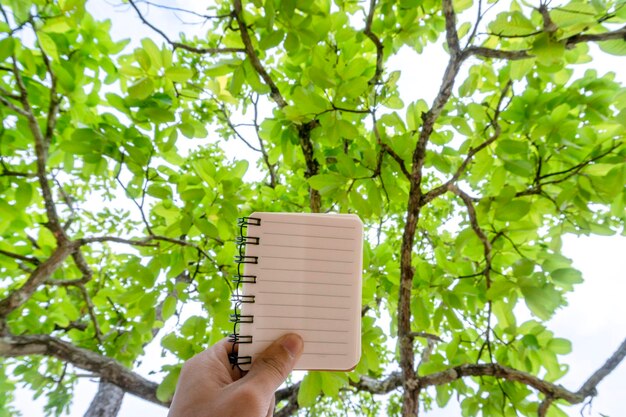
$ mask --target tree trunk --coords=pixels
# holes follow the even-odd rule
[[[92,401],[88,409],[84,415],[84,417],[116,417],[120,409],[124,395],[124,391],[116,385],[106,382],[100,380],[98,391]]]

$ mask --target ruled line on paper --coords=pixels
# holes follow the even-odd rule
[[[255,315],[255,317],[260,318],[270,318],[299,319],[319,320],[336,321],[351,321],[350,319],[340,318],[327,318],[315,317],[307,316],[309,317],[301,316],[291,316],[287,317],[280,315]]]
[[[337,260],[322,259],[310,258],[290,257],[288,256],[276,256],[262,255],[262,258],[282,259],[297,260],[319,261],[328,262],[353,264],[354,262],[355,261]]]
[[[316,352],[305,352],[301,354],[303,355],[302,356],[316,355],[337,356],[347,356],[347,353],[334,353]]]
[[[292,331],[320,331],[324,332],[341,333],[349,333],[349,331],[347,330],[325,329],[310,329],[294,328],[272,327],[256,327],[257,330],[271,330]]]
[[[262,278],[262,282],[275,282],[293,284],[304,284],[321,285],[342,286],[346,286],[350,287],[354,285],[354,284],[337,283],[319,282],[304,281],[292,280],[278,280]]]
[[[306,269],[302,269],[280,268],[268,268],[262,267],[259,269],[266,270],[283,271],[300,272],[319,273],[332,274],[349,275],[353,275],[353,273],[351,272],[326,271],[312,270]]]
[[[347,307],[336,307],[324,306],[314,305],[292,304],[284,304],[264,303],[256,303],[260,305],[273,306],[294,307],[304,307],[317,308],[334,309],[349,310],[349,308]]]
[[[352,249],[339,249],[327,248],[317,247],[305,246],[285,245],[271,244],[263,243],[263,246],[267,247],[271,246],[272,247],[296,248],[308,249],[323,250],[334,251],[353,252],[356,250]]]
[[[332,344],[345,345],[349,344],[347,342],[327,341],[320,341],[304,340],[304,343],[308,345],[313,344]],[[255,338],[254,342],[259,343],[272,343],[276,340],[269,339],[265,340],[256,340]]]
[[[275,221],[263,219],[263,223],[284,224],[300,225],[307,226],[327,227],[334,228],[351,229],[355,229],[358,227],[354,226],[350,226],[328,225],[319,224],[307,223],[295,222]]]
[[[337,298],[350,298],[352,297],[346,295],[324,294],[305,293],[291,292],[286,292],[264,291],[260,291],[256,293],[259,294],[269,294],[288,295],[292,295],[313,296],[319,296]]]
[[[357,239],[352,238],[335,237],[323,236],[306,235],[300,234],[284,233],[268,232],[261,232],[261,234],[268,235],[292,236],[299,237],[319,238],[323,239],[348,240],[353,241]]]

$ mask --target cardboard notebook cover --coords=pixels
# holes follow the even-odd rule
[[[317,214],[256,212],[240,220],[241,228],[238,284],[234,298],[236,305],[234,316],[238,332],[233,336],[239,348],[234,362],[242,369],[247,371],[256,355],[281,336],[288,333],[297,333],[304,339],[304,351],[295,368],[301,370],[350,370],[358,364],[361,352],[361,306],[363,226],[358,216],[350,214]]]

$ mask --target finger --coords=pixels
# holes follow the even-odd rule
[[[271,417],[274,415],[275,405],[275,398],[276,397],[272,396],[272,401],[271,399],[270,405],[268,409],[267,417]]]
[[[185,365],[186,370],[194,373],[210,374],[216,376],[209,381],[217,386],[223,386],[233,382],[241,377],[240,372],[230,363],[229,358],[233,351],[233,347],[237,352],[237,345],[229,341],[228,338],[224,338],[209,348],[190,359]]]
[[[294,334],[289,334],[280,338],[269,346],[266,350],[257,355],[251,366],[249,373],[242,379],[242,383],[247,384],[251,384],[257,388],[264,397],[272,397],[275,391],[285,380],[295,365],[302,353],[304,345],[302,338],[298,335]]]
[[[224,364],[224,367],[228,369],[231,376],[234,381],[238,380],[242,375],[241,371],[235,366],[234,367],[230,359],[232,355],[236,358],[238,351],[238,344],[231,341],[230,342],[230,338],[225,338],[219,342],[214,345],[214,350],[220,362]]]

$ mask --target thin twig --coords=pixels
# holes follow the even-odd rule
[[[245,50],[240,48],[201,48],[195,47],[179,42],[171,40],[163,31],[152,24],[145,18],[133,0],[128,0],[130,4],[137,14],[142,23],[146,25],[158,34],[169,44],[175,49],[180,49],[199,54],[210,54],[233,53],[245,52]]]
[[[425,205],[437,197],[448,191],[450,185],[453,184],[464,174],[467,167],[477,153],[489,146],[499,138],[501,134],[501,127],[499,123],[499,116],[502,110],[502,103],[512,85],[510,80],[505,86],[501,94],[493,117],[491,121],[491,125],[495,132],[486,140],[475,148],[470,148],[466,157],[450,179],[443,184],[425,193],[422,198],[420,204]]]

